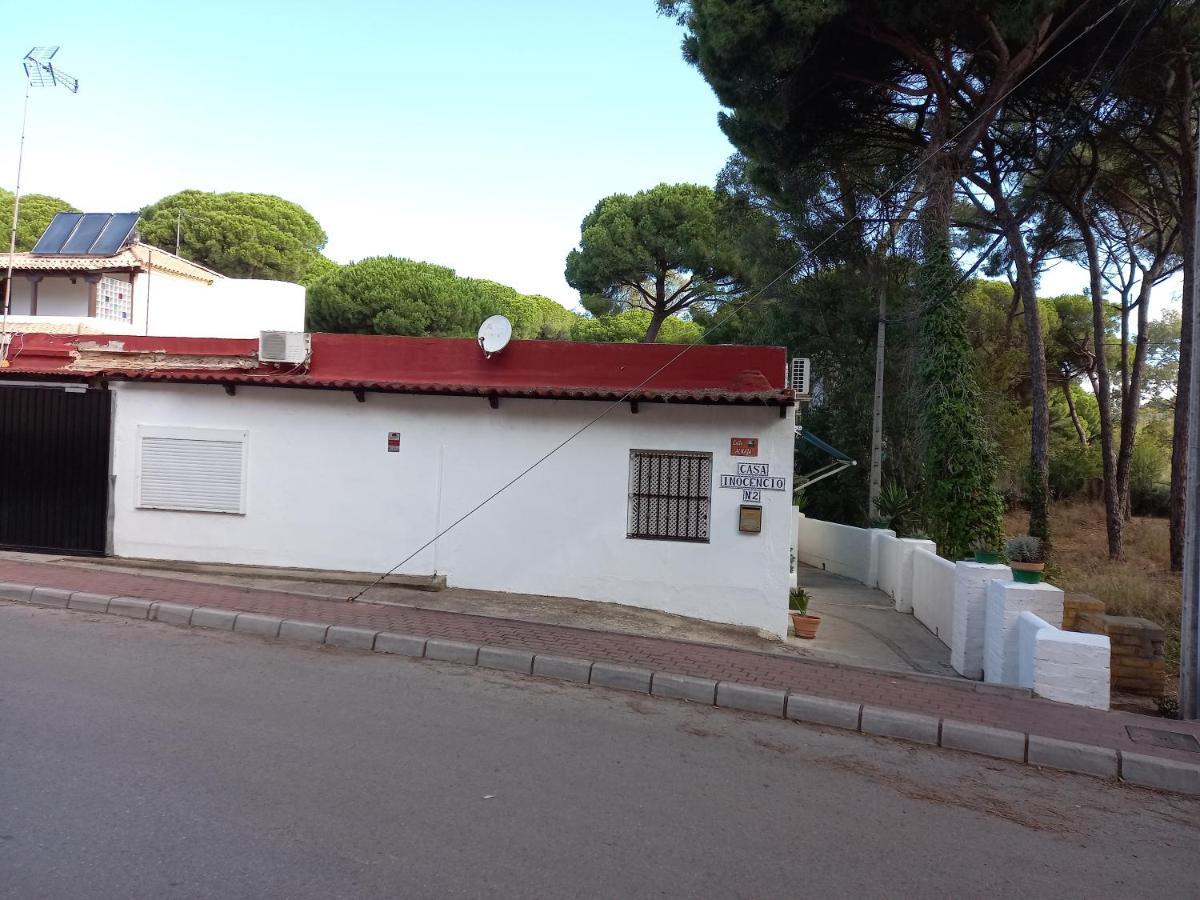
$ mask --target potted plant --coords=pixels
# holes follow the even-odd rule
[[[983,564],[997,564],[1001,562],[1001,553],[992,542],[980,542],[973,547],[974,559],[975,562]]]
[[[811,598],[802,588],[790,591],[789,610],[796,638],[814,639],[821,621],[820,617],[808,615],[808,607]]]
[[[1028,584],[1040,583],[1045,566],[1044,550],[1042,542],[1039,538],[1028,535],[1022,535],[1009,539],[1006,543],[1006,551],[1015,581]]]

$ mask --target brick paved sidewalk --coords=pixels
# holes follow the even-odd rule
[[[1200,726],[1119,712],[1097,711],[1036,699],[977,692],[972,683],[954,684],[725,647],[432,610],[324,600],[281,592],[249,589],[182,579],[94,571],[57,565],[2,560],[0,564],[0,581],[112,594],[335,624],[353,625],[432,638],[440,638],[642,666],[649,669],[797,691],[806,694],[904,710],[1199,764],[1200,754],[1131,741],[1124,726],[1138,725],[1200,736]]]

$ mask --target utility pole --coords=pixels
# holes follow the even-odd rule
[[[1180,697],[1180,717],[1187,720],[1200,719],[1200,362],[1195,352],[1197,338],[1200,334],[1200,260],[1195,245],[1200,227],[1200,165],[1195,165],[1195,183],[1196,199],[1194,204],[1191,309],[1192,344],[1193,348],[1190,369],[1190,393],[1188,415],[1188,445],[1185,496],[1185,521],[1181,637]],[[1197,135],[1197,160],[1200,161],[1200,129]]]
[[[873,520],[879,517],[878,503],[881,491],[882,422],[883,416],[883,392],[885,353],[886,315],[886,280],[881,282],[879,301],[879,319],[877,329],[877,338],[871,459],[869,481],[869,517]]]
[[[181,238],[181,223],[182,213],[181,209],[177,209],[176,225],[175,255],[178,256],[180,252]]]

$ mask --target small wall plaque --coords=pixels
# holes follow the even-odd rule
[[[739,531],[743,533],[760,533],[762,521],[762,507],[754,505],[741,505],[739,509]]]
[[[759,439],[751,437],[731,437],[730,455],[737,457],[757,457],[758,453]]]

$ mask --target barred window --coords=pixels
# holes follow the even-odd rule
[[[627,537],[632,538],[708,542],[711,492],[712,453],[676,451],[631,450],[630,455],[630,475]]]

